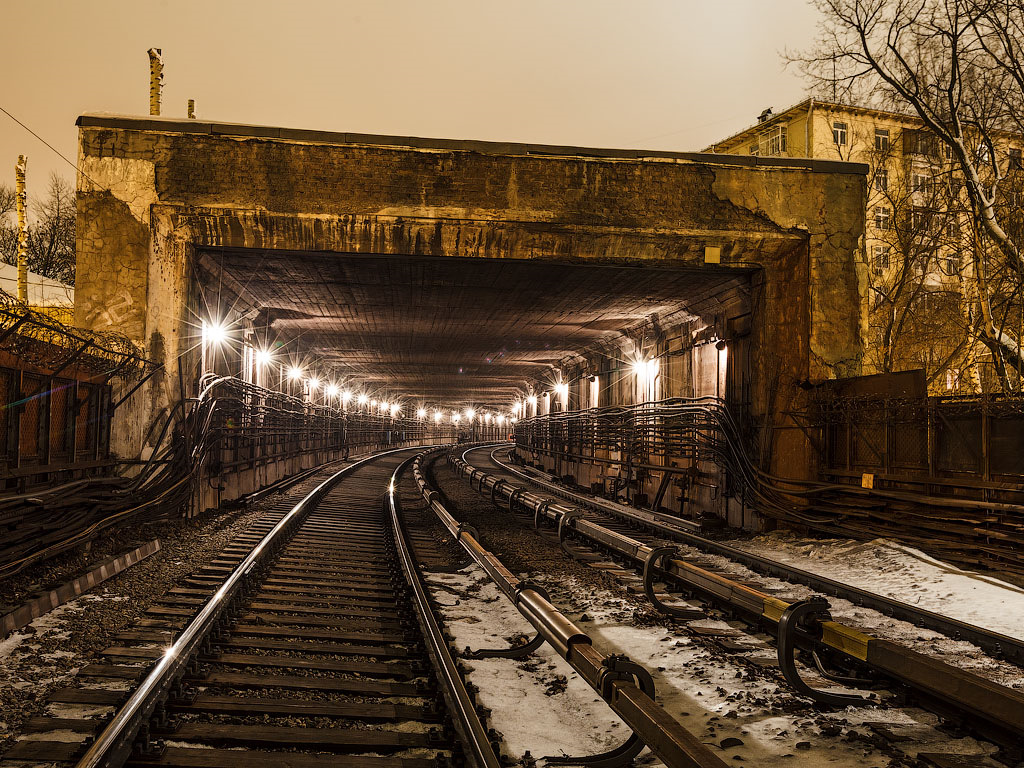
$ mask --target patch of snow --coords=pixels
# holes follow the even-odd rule
[[[774,532],[751,540],[729,542],[732,546],[938,613],[1017,638],[1024,637],[1024,589],[985,575],[963,570],[942,562],[910,547],[883,539],[864,542],[839,539],[805,539],[787,532]]]
[[[493,659],[465,660],[471,681],[479,688],[478,702],[492,711],[491,724],[502,733],[509,753],[519,759],[527,750],[536,758],[560,754],[586,755],[605,751],[619,744],[629,735],[629,731],[593,690],[546,644],[535,653],[523,659]],[[458,648],[500,648],[509,646],[509,638],[522,634],[533,634],[533,629],[481,570],[475,564],[458,573],[429,574],[426,578]]]

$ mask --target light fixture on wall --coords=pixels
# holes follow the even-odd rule
[[[209,345],[218,346],[225,343],[228,339],[228,333],[226,328],[220,321],[204,321],[202,327],[204,342]]]

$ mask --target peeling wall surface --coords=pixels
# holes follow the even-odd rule
[[[89,115],[81,117],[76,323],[94,329],[116,327],[140,343],[173,372],[193,333],[189,306],[193,263],[207,249],[244,249],[311,254],[526,260],[566,264],[617,264],[711,270],[725,282],[731,273],[746,276],[750,344],[749,406],[754,415],[781,425],[801,394],[798,383],[858,374],[864,353],[866,267],[863,249],[865,166],[817,161],[771,161],[736,156],[658,153],[363,136],[161,119]],[[123,454],[137,453],[150,422],[173,398],[177,374],[156,381],[115,427],[114,448]],[[811,455],[799,430],[791,429],[777,441],[774,463],[804,477]],[[697,314],[711,324],[730,320],[707,300]],[[706,264],[707,248],[720,248],[720,263]]]

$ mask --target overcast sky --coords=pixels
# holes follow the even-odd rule
[[[0,50],[0,104],[74,161],[76,154],[75,116],[86,111],[148,114],[148,47],[163,48],[165,66],[163,115],[185,117],[187,98],[196,98],[198,118],[352,132],[695,151],[752,123],[766,106],[784,107],[802,98],[804,85],[796,71],[784,70],[779,52],[808,45],[816,32],[816,13],[805,0],[546,0],[297,0],[288,3],[263,0],[122,0],[7,0],[0,11],[3,40]],[[17,154],[29,155],[30,194],[36,195],[53,169],[72,177],[73,169],[4,115],[0,113],[0,182],[12,185]]]

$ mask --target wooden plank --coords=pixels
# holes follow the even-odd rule
[[[107,722],[101,719],[55,718],[57,717],[36,716],[28,719],[22,725],[22,731],[27,732],[38,733],[51,731],[64,730],[76,732],[93,733]]]
[[[219,648],[242,649],[257,649],[295,651],[306,653],[395,658],[407,658],[411,652],[405,647],[381,646],[370,646],[334,643],[254,638],[232,638],[225,642],[218,642],[214,645]]]
[[[187,723],[180,726],[173,735],[172,739],[213,743],[269,744],[292,747],[299,746],[314,747],[318,749],[336,749],[367,748],[372,751],[387,749],[423,748],[430,745],[428,734],[378,729],[324,728],[310,728],[255,725],[251,726],[193,723]]]
[[[309,676],[252,674],[217,671],[195,681],[207,686],[230,686],[242,688],[279,688],[295,690],[320,691],[332,691],[354,693],[364,693],[376,696],[406,696],[413,697],[422,695],[415,684],[350,678],[333,678]]]
[[[96,677],[102,677],[133,680],[140,678],[150,667],[150,665],[135,666],[131,666],[107,664],[90,664],[83,668],[78,672],[79,676]]]
[[[112,691],[100,689],[72,688],[65,688],[54,691],[49,695],[48,700],[52,702],[64,703],[117,706],[125,700],[130,692],[124,691]]]
[[[51,762],[72,762],[86,749],[83,742],[75,742],[22,740],[18,742],[2,756],[5,762],[11,760],[30,761],[37,764]]]
[[[350,673],[374,676],[394,677],[409,679],[417,676],[408,664],[388,662],[375,662],[303,659],[288,656],[231,654],[226,653],[205,661],[226,666],[302,669],[312,671]]]
[[[242,617],[244,621],[270,624],[315,626],[326,627],[335,627],[340,629],[365,630],[379,629],[384,630],[398,630],[402,628],[402,624],[396,621],[378,621],[368,617],[376,616],[374,611],[350,614],[357,618],[350,619],[315,616],[294,616],[282,614],[254,613],[247,614]]]
[[[332,629],[313,629],[298,627],[269,627],[261,625],[247,624],[239,624],[231,627],[231,635],[237,636],[291,637],[293,638],[334,640],[342,642],[383,643],[402,643],[408,639],[400,633],[387,633],[353,632],[339,631]]]
[[[126,763],[130,766],[144,768],[151,766],[162,766],[166,768],[437,768],[437,761],[433,759],[341,755],[331,754],[281,753],[253,750],[200,749],[169,747],[158,758]]]
[[[331,603],[337,607],[322,608],[314,606],[285,603],[274,603],[254,602],[247,607],[252,612],[262,611],[327,616],[370,615],[376,617],[396,620],[400,619],[400,614],[394,611],[385,609],[379,606],[393,606],[395,601],[393,597],[391,600],[371,601],[352,601],[350,605],[346,600],[339,607],[337,603]]]
[[[427,707],[398,704],[323,702],[314,702],[295,699],[275,699],[260,697],[220,696],[203,693],[197,696],[194,701],[187,703],[171,703],[170,707],[175,711],[190,712],[205,712],[221,714],[251,714],[284,716],[333,717],[357,720],[403,720],[436,721],[440,719],[440,714],[430,711]]]

